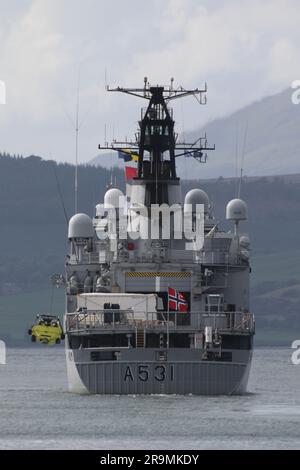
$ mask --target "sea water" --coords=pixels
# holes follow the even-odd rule
[[[281,348],[255,349],[248,389],[249,393],[243,396],[223,396],[213,397],[191,396],[113,396],[76,395],[67,392],[65,354],[62,348],[36,345],[36,348],[18,349],[7,349],[7,365],[0,365],[0,449],[300,449],[300,365],[293,365],[291,361],[292,350]]]

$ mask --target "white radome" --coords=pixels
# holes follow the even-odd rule
[[[195,212],[196,207],[197,203],[199,206],[200,204],[204,205],[204,212],[208,214],[209,206],[209,198],[206,192],[200,189],[195,188],[191,190],[185,195],[185,197],[184,204],[188,204],[192,205],[192,211]]]
[[[79,238],[94,238],[94,229],[92,220],[87,214],[81,213],[73,215],[69,222],[68,231],[68,239]]]
[[[112,188],[107,191],[106,192],[104,196],[104,208],[106,209],[115,208],[119,208],[120,206],[120,198],[121,198],[125,197],[122,191],[116,188]]]
[[[226,219],[229,220],[237,221],[237,222],[241,220],[247,220],[247,213],[248,211],[246,203],[243,200],[239,199],[234,199],[230,201],[229,201],[226,207]]]

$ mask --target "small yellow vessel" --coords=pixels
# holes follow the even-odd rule
[[[40,342],[48,345],[59,344],[65,337],[61,323],[59,317],[51,315],[43,314],[38,314],[35,324],[28,330],[28,333],[31,337],[31,342]]]

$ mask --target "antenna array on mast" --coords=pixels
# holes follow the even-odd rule
[[[162,87],[156,86],[163,89],[163,97],[165,102],[167,103],[172,100],[180,98],[191,95],[195,97],[199,104],[205,105],[207,102],[206,94],[207,90],[207,86],[206,82],[203,89],[186,89],[181,86],[177,88],[174,88],[174,78],[172,77],[169,85]],[[106,87],[107,91],[112,92],[120,92],[138,97],[144,99],[151,100],[152,96],[152,89],[155,87],[151,87],[148,81],[148,77],[144,77],[144,88],[126,88],[124,87],[110,88],[108,84]]]
[[[207,102],[206,96],[207,88],[206,82],[204,88],[186,89],[181,86],[174,89],[174,78],[171,78],[169,86],[150,86],[147,77],[144,77],[144,84],[143,88],[125,88],[123,87],[111,88],[107,85],[107,91],[112,92],[119,92],[144,99],[148,100],[149,104],[147,108],[142,110],[140,125],[140,131],[136,133],[135,140],[116,141],[114,138],[110,145],[106,141],[104,146],[100,145],[97,147],[101,150],[130,151],[139,153],[139,176],[142,176],[143,168],[144,152],[150,152],[152,161],[156,160],[158,166],[162,162],[160,155],[169,150],[170,158],[170,167],[172,178],[176,178],[175,158],[183,155],[187,157],[192,157],[201,163],[205,163],[207,158],[207,150],[215,150],[215,146],[211,147],[207,146],[207,140],[206,135],[197,139],[194,143],[177,142],[177,134],[174,133],[174,125],[172,109],[168,107],[168,103],[173,100],[189,96],[195,97],[199,104],[205,105]]]

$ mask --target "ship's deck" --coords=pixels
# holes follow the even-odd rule
[[[176,312],[153,312],[143,313],[143,318],[141,313],[130,310],[112,310],[92,311],[84,310],[84,311],[66,314],[66,331],[75,334],[106,334],[112,331],[122,333],[130,332],[137,329],[152,332],[192,333],[204,331],[205,327],[210,327],[214,330],[221,332],[233,334],[254,334],[255,330],[255,324],[254,315],[250,313],[236,312],[217,313],[195,312],[184,313]]]

